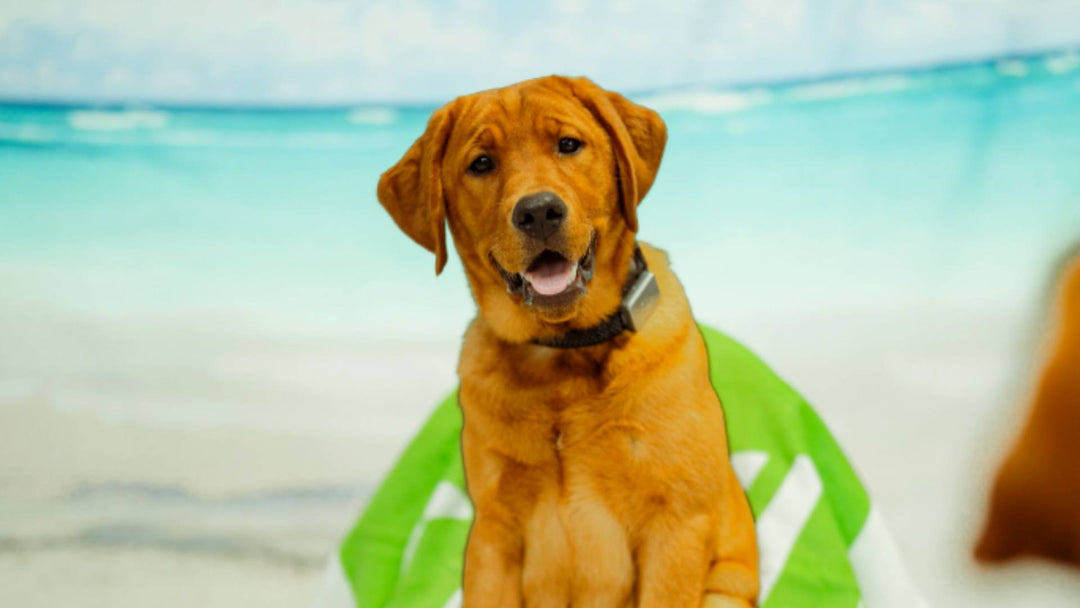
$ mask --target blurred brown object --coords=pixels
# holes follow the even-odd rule
[[[998,562],[1025,555],[1042,557],[1080,567],[1080,253],[1074,252],[1065,265],[1058,284],[1056,313],[1048,346],[1049,357],[1038,381],[1029,417],[1017,443],[1001,467],[992,490],[988,520],[975,550],[975,557],[982,562]]]

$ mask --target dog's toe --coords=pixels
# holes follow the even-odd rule
[[[705,598],[704,608],[753,608],[752,604],[741,598],[733,598],[729,596],[725,596],[714,594],[708,594]]]

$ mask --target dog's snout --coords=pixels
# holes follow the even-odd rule
[[[512,217],[512,222],[517,229],[529,236],[540,239],[545,239],[555,232],[561,225],[567,213],[567,208],[565,204],[558,196],[553,193],[545,191],[525,196],[520,199],[515,206]]]

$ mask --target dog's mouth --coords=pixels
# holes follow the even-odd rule
[[[504,269],[491,254],[491,260],[505,281],[509,293],[523,296],[523,304],[528,306],[547,307],[564,306],[573,302],[587,293],[587,286],[594,273],[596,239],[594,235],[584,255],[576,260],[572,260],[562,253],[546,248],[534,258],[523,272],[511,273]]]

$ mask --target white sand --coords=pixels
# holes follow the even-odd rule
[[[168,324],[84,322],[27,311],[1,328],[9,338],[0,347],[0,606],[295,606],[306,602],[319,580],[324,558],[333,550],[368,493],[438,397],[453,385],[456,340],[451,330],[427,344],[389,344],[319,338],[310,340],[180,329]],[[1080,594],[1080,575],[1036,563],[985,572],[974,567],[967,556],[980,520],[986,483],[1016,420],[1033,343],[1029,311],[990,306],[816,311],[717,310],[699,317],[723,327],[752,347],[816,405],[846,448],[894,532],[914,578],[936,606],[1075,606]]]
[[[207,608],[245,606],[304,606],[315,591],[310,570],[284,568],[252,561],[170,553],[150,550],[104,550],[71,548],[62,550],[0,553],[0,605],[9,606],[41,607],[70,606],[111,608],[119,606],[195,606]]]

